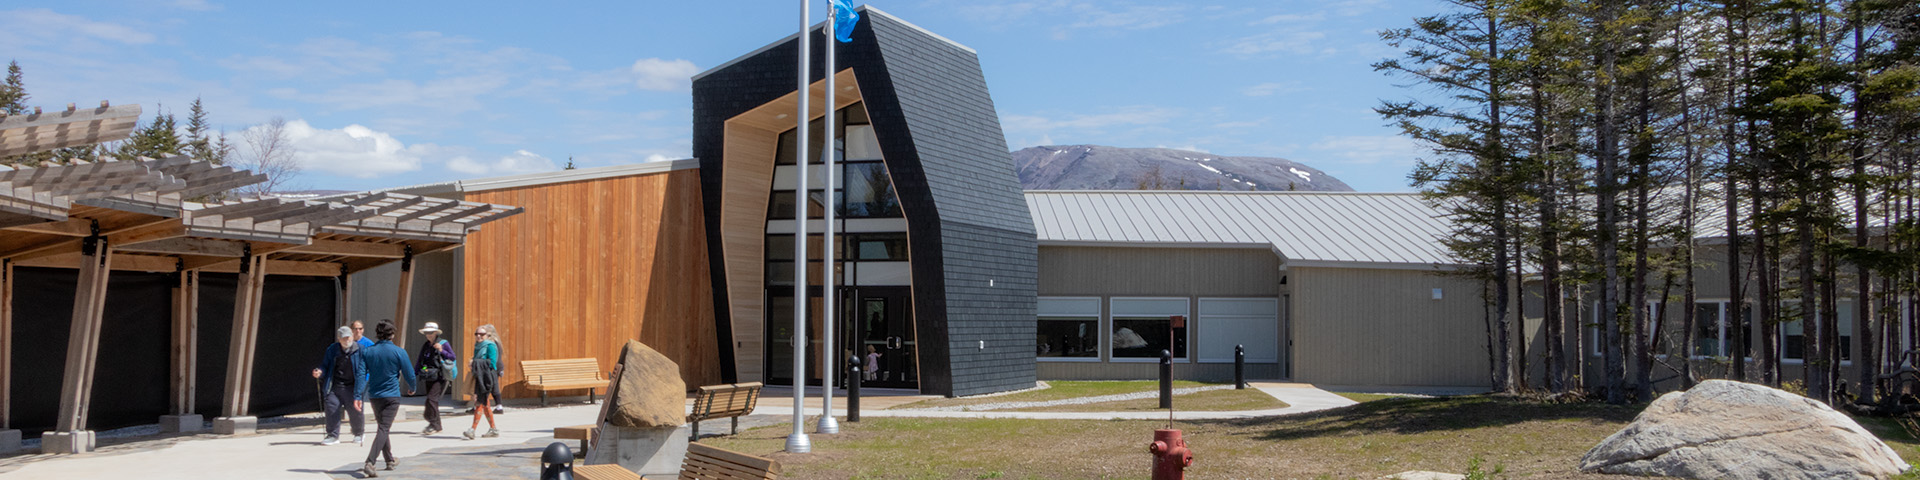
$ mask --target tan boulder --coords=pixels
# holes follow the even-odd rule
[[[677,363],[638,341],[628,341],[622,352],[617,390],[609,400],[610,409],[607,413],[607,422],[615,426],[644,428],[675,427],[684,424],[686,391]]]
[[[1811,399],[1765,386],[1722,380],[1710,380],[1684,392],[1674,392],[1659,397],[1629,425],[1601,442],[1582,458],[1580,469],[1587,472],[1704,479],[1739,478],[1797,479],[1884,478],[1901,473],[1908,466],[1895,451],[1847,416]]]

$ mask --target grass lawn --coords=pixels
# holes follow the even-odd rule
[[[996,396],[933,399],[890,407],[893,409],[909,409],[962,406],[989,403],[1047,401],[1095,396],[1152,391],[1158,390],[1158,381],[1049,381],[1050,388]],[[1210,385],[1205,383],[1189,381],[1174,381],[1173,385],[1176,389]]]
[[[1406,398],[1403,396],[1369,393],[1349,392],[1330,392],[1356,402],[1364,403],[1374,401],[1396,398]]]
[[[1243,420],[1178,423],[1197,455],[1190,473],[1193,478],[1372,478],[1408,470],[1466,471],[1472,458],[1483,457],[1488,470],[1501,465],[1509,478],[1621,478],[1583,475],[1574,470],[1578,460],[1589,448],[1630,421],[1643,406],[1610,406],[1602,404],[1548,405],[1488,396],[1436,398],[1390,398],[1308,415]],[[843,434],[812,437],[814,454],[792,455],[781,452],[788,427],[776,426],[753,429],[736,436],[702,440],[721,447],[774,458],[782,462],[788,479],[878,478],[972,479],[977,478],[1148,478],[1146,446],[1155,428],[1164,428],[1165,421],[1080,421],[991,419],[919,419],[871,417],[857,423],[842,423]],[[1907,455],[1916,452],[1910,444],[1895,447]]]
[[[1173,405],[1176,411],[1242,411],[1287,408],[1287,404],[1257,389],[1250,388],[1243,390],[1226,389],[1206,391],[1175,396]],[[1011,411],[1042,412],[1094,412],[1159,410],[1159,398],[1149,398],[1087,404],[1063,405],[1017,409]]]

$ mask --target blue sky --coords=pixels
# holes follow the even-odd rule
[[[779,39],[798,29],[798,1],[616,2],[251,2],[201,0],[135,1],[10,2],[0,13],[14,28],[0,30],[0,61],[19,60],[33,104],[52,109],[107,100],[183,115],[194,97],[203,98],[215,124],[233,136],[277,116],[288,121],[305,171],[295,184],[320,189],[363,189],[557,169],[570,157],[581,167],[688,157],[690,153],[690,76]],[[1393,52],[1377,39],[1377,30],[1408,25],[1412,17],[1440,11],[1435,0],[1260,1],[1203,3],[1055,0],[932,0],[871,5],[978,50],[1010,148],[1057,144],[1184,148],[1224,155],[1281,156],[1323,169],[1363,191],[1405,191],[1406,174],[1420,150],[1371,111],[1380,99],[1415,95],[1369,67]],[[814,20],[824,19],[824,0],[813,7]]]

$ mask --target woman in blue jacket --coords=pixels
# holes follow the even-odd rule
[[[498,396],[499,349],[497,333],[493,325],[489,324],[477,328],[474,333],[475,339],[470,375],[473,380],[473,395],[476,400],[475,412],[472,425],[462,436],[469,440],[474,438],[480,419],[484,416],[490,428],[482,437],[495,437],[499,436],[492,409],[489,406],[489,399]]]

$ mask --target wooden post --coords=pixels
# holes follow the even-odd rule
[[[91,450],[94,445],[92,432],[86,430],[88,407],[91,396],[107,283],[109,276],[111,255],[105,238],[96,234],[85,238],[82,244],[82,259],[79,267],[70,334],[55,432],[43,436],[43,450],[49,453],[81,453]]]
[[[339,300],[339,312],[337,312],[337,326],[350,326],[352,319],[352,310],[353,306],[352,297],[352,288],[351,275],[344,272],[338,278]]]
[[[241,263],[236,294],[223,406],[223,416],[215,420],[215,432],[223,434],[250,434],[255,431],[256,419],[249,415],[248,408],[251,390],[251,378],[257,343],[261,296],[264,283],[264,256],[252,254],[250,244]]]
[[[413,267],[414,259],[414,253],[411,245],[408,245],[400,262],[401,271],[399,280],[397,305],[393,320],[396,330],[394,340],[395,345],[406,348],[406,337],[409,330],[408,323],[414,275]]]
[[[197,340],[199,271],[183,269],[184,265],[177,265],[176,280],[172,298],[173,304],[170,349],[170,381],[169,414],[160,417],[161,432],[170,433],[185,433],[203,430],[203,417],[195,413],[197,386]]]
[[[14,268],[11,259],[0,260],[0,430],[11,430],[11,387],[13,327]]]

